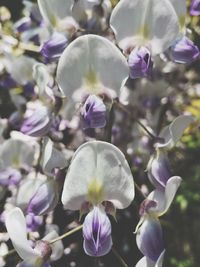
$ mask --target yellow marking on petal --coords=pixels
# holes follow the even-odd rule
[[[140,34],[144,39],[144,40],[148,39],[149,36],[149,32],[148,25],[144,25],[140,28],[139,32],[139,36]]]
[[[88,188],[88,200],[91,204],[95,205],[100,204],[103,200],[103,188],[102,183],[97,179],[95,178],[89,183]]]
[[[181,29],[184,29],[185,27],[186,16],[184,15],[180,16],[179,17],[179,22]]]
[[[16,95],[23,93],[23,89],[20,87],[16,87],[18,88],[12,88],[12,92],[15,96]]]
[[[16,155],[16,156],[12,158],[12,163],[13,167],[18,168],[20,165],[19,157]]]
[[[85,82],[84,88],[91,94],[96,94],[96,95],[100,93],[102,91],[102,87],[97,77],[96,73],[92,70],[90,70],[86,75],[84,81],[85,79],[84,84]]]
[[[55,17],[52,13],[49,20],[50,20],[50,22],[54,28],[56,28],[58,21],[57,23],[56,15]]]

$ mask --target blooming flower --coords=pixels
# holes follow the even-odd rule
[[[139,46],[147,46],[153,55],[158,54],[166,50],[176,39],[179,33],[179,23],[177,15],[170,1],[168,0],[161,1],[157,0],[145,0],[141,1],[139,0],[133,1],[125,0],[121,0],[116,6],[113,10],[110,20],[110,24],[115,34],[117,41],[119,45],[125,52],[129,53],[134,47]]]
[[[82,211],[90,211],[86,217],[83,225],[84,247],[87,254],[95,256],[100,255],[104,255],[110,251],[112,243],[110,235],[111,233],[109,220],[106,216],[104,202],[109,202],[116,208],[122,209],[127,207],[132,201],[134,197],[134,186],[131,172],[127,162],[123,154],[114,146],[108,143],[100,141],[91,141],[84,144],[75,152],[65,180],[62,196],[62,202],[65,209],[78,210],[82,213]]]

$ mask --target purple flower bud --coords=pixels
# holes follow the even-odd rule
[[[174,62],[179,63],[183,63],[188,64],[193,62],[199,58],[200,54],[199,48],[189,39],[186,36],[176,42],[171,48],[171,56]]]
[[[83,230],[84,244],[83,244],[85,252],[88,256],[98,257],[106,255],[110,251],[112,246],[111,229],[111,224],[109,220],[109,219],[104,211],[98,207],[94,207],[92,211],[90,211],[88,215],[86,217],[83,224]]]
[[[15,30],[20,33],[21,33],[30,29],[31,27],[31,19],[28,17],[23,17],[23,18],[16,22],[14,26]]]
[[[63,34],[55,32],[48,41],[44,42],[43,47],[42,45],[41,53],[46,59],[51,61],[56,60],[59,58],[66,47],[68,43],[68,41],[66,37]]]
[[[53,210],[56,206],[58,202],[58,189],[56,184],[54,180],[52,179],[49,180],[41,185],[31,199],[28,205],[27,212],[27,213],[31,213],[35,215],[42,215],[47,213]]]
[[[82,108],[81,112],[81,116],[83,124],[83,128],[85,129],[90,128],[103,128],[106,124],[106,107],[103,102],[102,99],[94,95],[90,95],[86,100],[83,107]]]
[[[144,77],[150,75],[152,71],[153,66],[153,62],[151,58],[151,54],[149,50],[145,47],[139,47],[141,48],[137,48],[133,49],[129,56],[128,61],[129,66],[130,70],[130,78],[134,79]]]
[[[200,15],[200,0],[193,0],[190,7],[190,13],[192,16],[196,16]]]
[[[167,157],[164,152],[159,151],[156,156],[153,156],[153,158],[151,158],[148,164],[147,170],[148,174],[148,177],[151,183],[157,188],[164,189],[166,185],[167,182],[172,175],[168,158]]]
[[[154,262],[156,262],[163,251],[164,249],[163,235],[162,230],[160,223],[158,219],[145,219],[145,220],[142,225],[139,229],[137,233],[136,239],[137,245],[139,249],[143,254],[145,256],[149,258]]]
[[[13,185],[18,185],[21,180],[22,176],[20,172],[18,170],[10,168],[7,168],[7,169],[0,171],[0,185],[4,186]]]
[[[50,117],[48,109],[45,107],[40,107],[36,109],[31,116],[26,119],[25,120],[22,125],[21,128],[21,132],[30,136],[37,137],[41,137],[47,134],[51,126],[51,117]]]
[[[27,214],[26,216],[26,220],[27,230],[32,232],[33,231],[37,231],[40,226],[42,225],[43,221],[42,217],[40,216],[36,216],[33,214]]]

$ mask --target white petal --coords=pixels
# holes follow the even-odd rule
[[[182,180],[181,177],[177,176],[173,176],[175,177],[172,177],[168,180],[164,191],[157,189],[150,193],[150,195],[146,198],[156,201],[158,206],[156,208],[152,208],[151,210],[159,216],[160,216],[167,212],[172,202],[179,187]]]
[[[32,249],[29,242],[27,238],[26,227],[26,223],[25,218],[22,212],[19,208],[15,208],[12,210],[7,214],[5,223],[10,238],[12,242],[14,247],[21,258],[26,261],[30,263],[34,263],[41,255]]]
[[[56,26],[58,18],[59,19],[63,19],[67,17],[67,16],[71,16],[71,12],[73,4],[74,1],[72,0],[49,0],[38,0],[38,5],[41,13],[45,21],[54,27]]]
[[[163,265],[163,261],[164,259],[165,249],[161,254],[156,263],[155,263],[148,258],[149,257],[144,257],[137,263],[135,267],[162,267]]]
[[[92,141],[86,143],[79,147],[79,148],[75,153],[67,173],[62,194],[62,202],[66,209],[79,210],[84,201],[90,201],[92,197],[96,200],[97,204],[107,200],[112,202],[116,208],[122,209],[130,205],[134,197],[134,183],[131,171],[125,158],[121,151],[115,146],[105,142],[99,141]]]
[[[192,123],[194,122],[194,118],[192,116],[188,115],[180,115],[168,126],[165,127],[161,132],[159,136],[160,137],[164,139],[164,143],[158,143],[157,142],[156,147],[164,147],[171,146],[175,144],[179,141],[183,134],[183,133],[188,126]]]
[[[183,27],[185,26],[185,20],[187,9],[186,4],[186,0],[169,0],[173,6],[173,8],[174,8],[177,15],[179,19],[180,26]]]
[[[116,47],[108,40],[102,37],[94,35],[86,35],[76,39],[66,48],[61,57],[58,64],[57,75],[57,81],[61,89],[70,100],[75,90],[82,89],[87,93],[93,94],[97,94],[105,92],[109,93],[108,88],[118,92],[129,75],[129,71],[126,59]]]
[[[166,50],[176,39],[179,32],[179,28],[178,19],[176,14],[172,6],[168,0],[133,0],[121,0],[114,9],[111,15],[110,23],[116,35],[116,38],[119,44],[122,49],[127,49],[127,40],[130,46],[134,45],[149,44],[151,45],[152,53],[154,54],[158,54]]]
[[[45,173],[51,176],[52,176],[52,172],[54,168],[65,168],[68,163],[64,156],[64,154],[60,151],[56,149],[53,147],[53,143],[50,139],[46,137],[44,140],[43,150],[42,157],[42,168]]]
[[[136,265],[135,267],[155,267],[155,263],[148,258],[147,257],[143,257]]]

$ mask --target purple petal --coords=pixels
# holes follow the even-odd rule
[[[111,249],[112,245],[111,230],[111,224],[109,220],[109,219],[104,211],[98,207],[94,207],[92,211],[87,215],[83,224],[83,230],[84,244],[83,244],[85,252],[90,256],[97,257],[103,256],[107,254]]]
[[[193,0],[191,4],[190,10],[190,14],[193,16],[197,16],[200,15],[200,0]]]
[[[152,72],[153,64],[151,57],[150,51],[145,47],[140,47],[142,48],[137,49],[139,48],[134,49],[129,56],[128,62],[130,69],[130,76],[132,79],[139,78],[147,76]]]
[[[26,216],[26,220],[27,230],[32,232],[33,231],[37,231],[40,226],[42,225],[43,221],[42,217],[38,216],[36,216],[33,214],[27,214]]]
[[[189,64],[193,62],[199,58],[200,56],[200,52],[197,46],[189,39],[186,36],[176,42],[171,48],[171,55],[174,62],[181,63]]]
[[[139,249],[143,254],[145,256],[149,258],[153,261],[156,262],[163,251],[164,250],[164,246],[162,229],[160,223],[158,219],[148,218],[149,219],[145,219],[142,225],[139,229],[137,233],[136,239],[137,245]]]
[[[44,43],[41,50],[41,54],[48,60],[57,60],[61,55],[66,47],[67,47],[68,41],[67,39],[63,34],[55,32],[49,40]]]
[[[103,102],[102,99],[94,95],[90,95],[87,99],[81,111],[81,116],[83,124],[83,128],[85,129],[90,128],[103,128],[106,124],[106,107]]]

